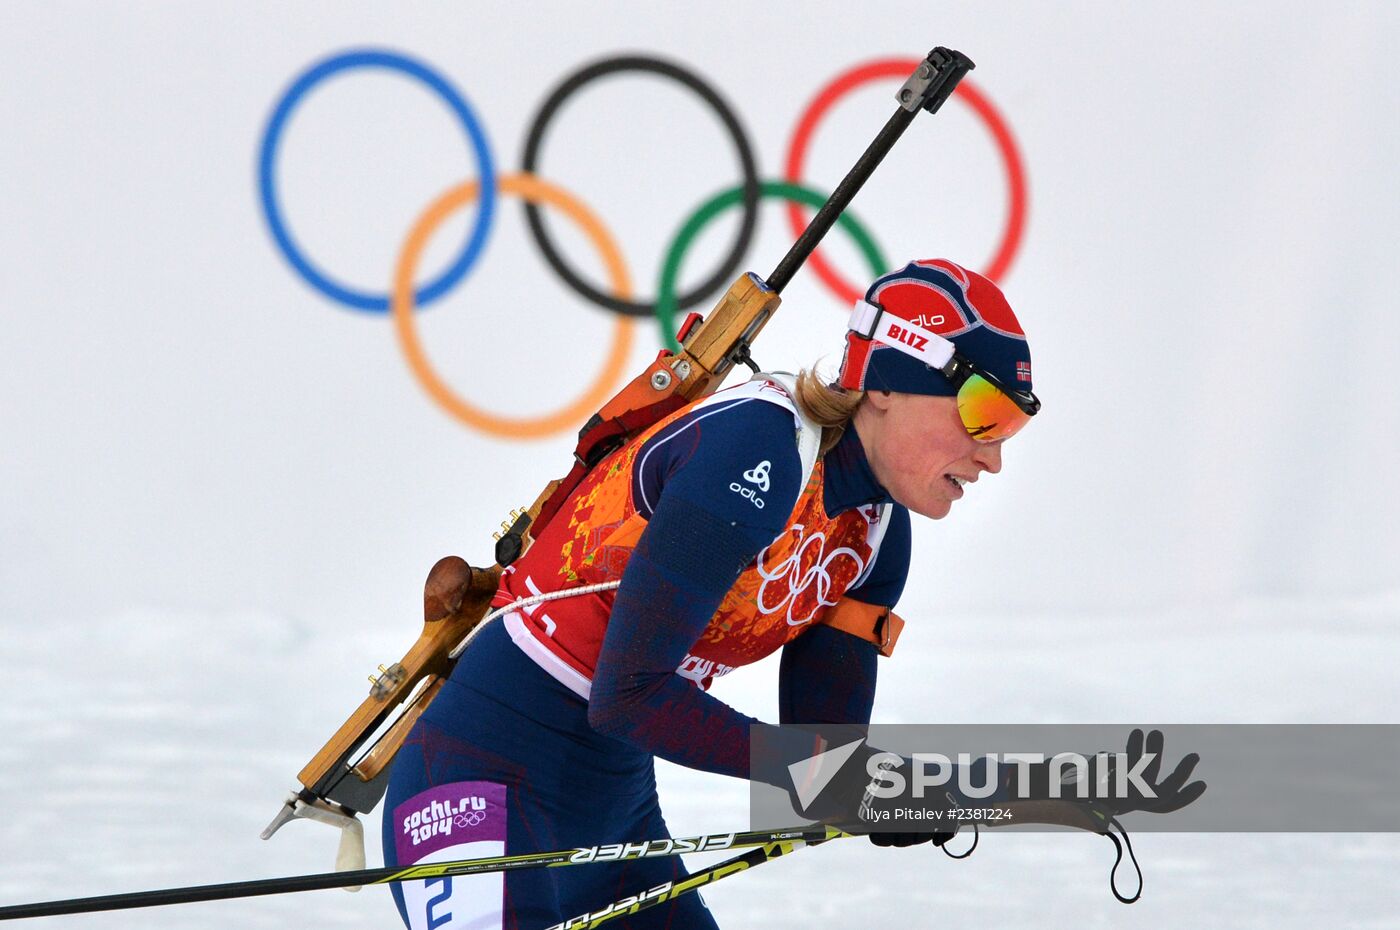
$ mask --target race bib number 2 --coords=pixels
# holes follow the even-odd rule
[[[396,852],[400,866],[505,855],[506,832],[506,786],[489,782],[457,782],[428,789],[394,808]],[[504,896],[504,874],[499,872],[464,876],[445,876],[424,881],[402,883],[401,889],[411,930],[484,930],[501,927]]]

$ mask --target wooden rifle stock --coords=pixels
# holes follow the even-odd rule
[[[423,631],[404,657],[373,676],[370,694],[298,774],[303,802],[331,802],[347,812],[365,812],[378,803],[386,786],[388,767],[415,722],[435,696],[455,663],[447,654],[470,633],[487,613],[503,567],[474,568],[454,555],[434,564],[425,586]],[[745,359],[750,342],[776,310],[781,298],[753,274],[744,274],[729,288],[708,319],[691,330],[680,353],[661,352],[656,361],[604,406],[581,431],[574,469],[565,478],[551,482],[509,531],[519,538],[517,555],[530,545],[528,531],[542,527],[597,461],[640,431],[692,400],[715,391],[736,363]],[[366,742],[401,708],[398,718],[365,750]]]
[[[446,654],[482,619],[499,584],[500,568],[474,569],[458,556],[448,556],[434,565],[425,584],[423,631],[402,659],[372,676],[370,694],[298,774],[303,800],[332,801],[349,811],[368,811],[382,796],[388,765],[415,721],[435,695],[452,668]],[[356,755],[399,707],[405,710],[357,761]]]

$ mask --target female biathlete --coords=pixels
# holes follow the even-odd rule
[[[748,778],[752,719],[709,694],[713,679],[782,649],[779,677],[781,723],[868,723],[875,693],[877,656],[892,650],[899,620],[892,616],[910,566],[910,511],[938,520],[980,475],[1001,470],[1002,443],[1036,412],[1027,339],[1003,295],[991,281],[948,260],[926,260],[877,279],[853,313],[838,384],[828,386],[812,375],[762,376],[689,405],[644,432],[595,467],[524,555],[503,574],[497,607],[532,595],[620,579],[617,589],[555,600],[507,614],[478,633],[396,757],[384,808],[383,851],[389,865],[598,845],[668,836],[654,783],[654,757],[705,771]],[[544,927],[686,874],[679,856],[433,880],[393,887],[401,916],[413,930]],[[619,928],[701,928],[717,926],[697,893],[616,921]],[[904,834],[882,843],[938,842],[944,834]]]

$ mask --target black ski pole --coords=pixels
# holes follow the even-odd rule
[[[677,839],[667,838],[536,853],[430,863],[404,867],[386,867],[126,893],[0,907],[0,920],[6,920],[126,909],[270,895],[320,889],[390,883],[530,868],[570,866],[595,862],[621,861],[796,842],[816,843],[849,835],[828,826],[776,831],[754,831],[711,834]]]
[[[820,845],[825,839],[807,841],[790,840],[764,845],[696,872],[678,882],[668,882],[620,899],[599,910],[589,912],[551,926],[546,930],[589,930],[617,917],[627,916],[672,900],[685,894],[793,852],[803,847]]]

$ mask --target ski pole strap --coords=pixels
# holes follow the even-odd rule
[[[1143,875],[1132,848],[1128,833],[1116,818],[1110,817],[1111,826],[1116,827],[1121,838],[1110,831],[1104,833],[1113,843],[1116,854],[1115,862],[1110,874],[1110,885],[1111,891],[1119,902],[1130,905],[1140,899],[1143,888]],[[1137,877],[1137,888],[1131,897],[1126,897],[1117,889],[1116,874],[1124,856],[1124,846]]]
[[[1117,900],[1125,904],[1135,903],[1142,896],[1143,876],[1126,829],[1111,811],[1097,803],[1048,799],[1012,801],[997,806],[1011,810],[1012,818],[1004,820],[986,821],[985,826],[993,827],[1032,824],[1059,825],[1105,836],[1113,843],[1115,850],[1115,861],[1110,873],[1110,889]],[[1137,890],[1130,896],[1123,895],[1117,887],[1117,872],[1123,860],[1125,852],[1137,875]]]

